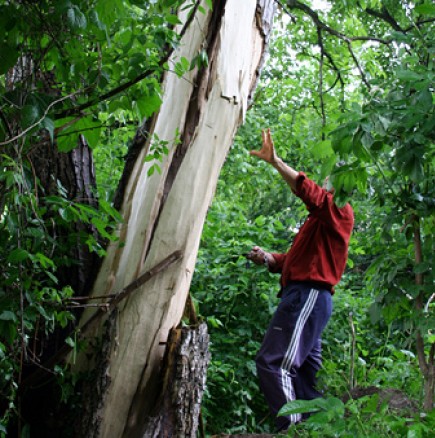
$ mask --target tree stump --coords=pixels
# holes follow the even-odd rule
[[[183,327],[172,330],[169,337],[165,359],[162,382],[163,388],[160,399],[156,406],[155,412],[149,419],[143,434],[144,438],[195,437],[200,426],[200,414],[202,398],[206,382],[207,369],[210,361],[209,344],[209,337],[206,323],[202,323],[196,327]]]

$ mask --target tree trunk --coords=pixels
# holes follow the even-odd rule
[[[30,165],[33,186],[26,186],[24,190],[33,191],[39,207],[44,206],[45,197],[58,196],[61,190],[65,199],[98,208],[95,172],[92,152],[82,134],[77,137],[77,148],[67,153],[59,152],[57,146],[46,130],[40,130],[38,139],[28,147],[20,149],[7,145],[2,152],[13,157],[17,162],[23,159]],[[59,411],[60,399],[57,383],[52,374],[39,365],[52,357],[65,346],[65,337],[75,329],[74,323],[70,322],[64,327],[58,329],[48,335],[46,325],[38,323],[27,348],[31,353],[32,360],[25,359],[21,361],[21,384],[18,398],[18,422],[12,421],[8,424],[10,434],[21,436],[21,420],[32,428],[32,437],[48,436],[63,425],[53,419]],[[98,270],[99,262],[98,258],[79,237],[81,233],[92,234],[99,239],[93,225],[79,222],[70,223],[66,227],[53,220],[55,213],[46,211],[43,218],[45,222],[50,224],[46,231],[59,247],[63,247],[64,257],[76,262],[69,266],[58,266],[55,274],[58,281],[57,287],[71,286],[77,296],[90,289]],[[15,66],[6,74],[6,86],[9,91],[15,90],[22,101],[26,101],[28,91],[40,87],[46,95],[59,96],[53,72],[46,72],[36,69],[31,54],[19,58]],[[11,136],[19,134],[18,127],[12,117],[9,124]],[[71,310],[78,319],[82,313],[79,308]],[[0,183],[0,205],[3,188]],[[39,278],[37,271],[33,276]]]
[[[100,339],[102,347],[79,357],[76,366],[78,370],[92,369],[97,363],[105,378],[94,391],[99,400],[88,414],[93,418],[91,430],[87,430],[86,436],[115,437],[133,437],[148,436],[153,424],[162,423],[161,415],[155,416],[154,408],[162,397],[161,370],[169,335],[180,324],[194,268],[204,220],[215,189],[220,170],[239,125],[243,120],[263,62],[275,6],[272,0],[222,0],[213,2],[213,10],[202,13],[198,12],[184,36],[179,48],[171,60],[170,65],[183,57],[191,59],[205,48],[209,65],[189,71],[181,78],[169,72],[164,79],[164,95],[162,107],[152,122],[153,133],[161,140],[169,142],[170,150],[161,163],[161,172],[147,173],[153,164],[143,160],[153,145],[150,141],[155,135],[149,136],[137,158],[127,184],[121,210],[124,220],[119,230],[119,241],[111,244],[94,286],[93,295],[114,294],[175,251],[181,251],[182,257],[135,290],[117,306],[114,334],[104,336],[103,324],[86,334],[89,339]],[[182,405],[176,403],[170,409],[164,402],[166,418],[175,418],[165,434],[156,436],[195,436],[197,420],[192,420],[185,435],[177,431],[181,420],[170,413],[172,408],[179,413]],[[187,404],[193,419],[198,415],[197,405]],[[82,326],[93,316],[89,308],[82,317]],[[105,351],[103,362],[97,355]],[[187,18],[182,12],[181,21]],[[207,357],[204,349],[201,358]]]
[[[424,394],[423,409],[427,412],[433,409],[434,405],[435,379],[435,343],[433,343],[429,346],[427,356],[426,356],[424,339],[420,330],[418,329],[416,333],[416,341],[417,355],[420,369],[424,378]],[[423,262],[422,239],[420,229],[420,220],[418,216],[413,216],[412,220],[414,236],[414,242],[415,264],[417,266]],[[423,293],[421,290],[416,299],[416,308],[418,312],[423,312]],[[423,273],[415,273],[415,284],[422,287],[424,283]]]

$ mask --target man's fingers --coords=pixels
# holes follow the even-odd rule
[[[266,146],[267,144],[267,134],[263,129],[262,131],[262,148]]]
[[[269,145],[273,145],[273,141],[272,140],[270,128],[268,128],[267,132],[267,136],[268,142],[271,144]]]

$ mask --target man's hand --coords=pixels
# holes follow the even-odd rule
[[[248,253],[246,257],[250,260],[252,260],[255,264],[260,265],[264,265],[268,266],[275,261],[272,255],[266,252],[261,248],[257,246],[254,246],[250,252]]]
[[[291,167],[285,163],[284,163],[282,159],[277,156],[273,143],[270,131],[270,127],[266,130],[262,130],[262,147],[259,151],[253,150],[250,151],[250,154],[256,156],[261,159],[271,164],[280,174],[293,191],[296,192],[296,184],[299,173]]]
[[[274,147],[273,142],[270,131],[270,127],[266,130],[262,130],[262,148],[258,151],[254,150],[250,151],[250,154],[256,156],[261,159],[269,163],[275,163],[278,157],[277,156]]]

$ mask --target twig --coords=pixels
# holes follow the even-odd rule
[[[431,23],[435,22],[435,18],[431,18],[431,19],[420,20],[415,23],[414,23],[410,26],[404,30],[405,33],[415,28],[415,27],[419,28],[420,26],[424,24]]]
[[[348,40],[347,44],[349,52],[361,76],[361,78],[365,85],[367,86],[368,90],[371,90],[371,87],[366,78],[365,74],[362,69],[356,56],[353,51],[350,40],[349,42]]]
[[[11,136],[13,135],[12,132],[11,128],[2,110],[0,108],[0,118],[2,119],[9,134]]]
[[[350,389],[352,389],[355,387],[354,374],[355,360],[356,338],[356,333],[354,324],[353,319],[353,315],[351,311],[349,314],[349,321],[351,329],[351,335],[352,339],[351,348],[350,369],[349,374],[350,372],[349,380],[350,378]]]
[[[116,297],[117,294],[107,294],[109,295],[93,296],[77,296],[69,297],[65,298],[65,301],[84,301],[93,300],[108,299]]]
[[[318,44],[321,51],[319,65],[319,91],[318,89],[319,94],[321,111],[322,127],[322,141],[325,141],[325,136],[324,129],[326,125],[326,120],[325,107],[323,95],[323,69],[325,52],[322,39],[321,29],[317,27],[318,40]]]
[[[72,97],[77,94],[79,94],[79,90],[75,92],[68,95],[58,99],[50,103],[45,110],[43,116],[36,122],[27,128],[19,134],[12,138],[3,142],[0,142],[0,146],[3,146],[12,143],[17,140],[24,136],[30,131],[41,123],[45,118],[49,112],[52,107],[63,101]]]
[[[279,0],[275,0],[275,1],[281,8],[292,20],[294,22],[296,21],[296,17],[289,12],[289,11],[283,3],[283,2]]]
[[[428,313],[429,309],[429,307],[431,303],[435,298],[435,293],[433,293],[430,297],[425,306],[424,307],[424,313]]]
[[[68,305],[67,304],[66,309],[85,308],[92,308],[94,307],[102,309],[106,312],[108,311],[110,307],[110,303],[80,303],[70,302],[72,303]]]

